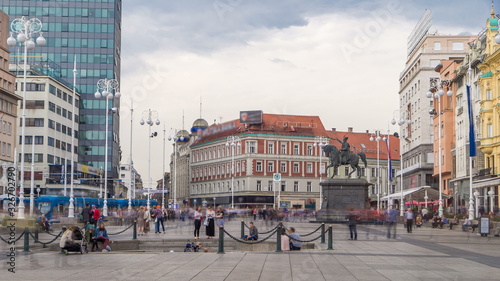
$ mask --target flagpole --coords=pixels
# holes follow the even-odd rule
[[[77,73],[76,66],[76,54],[74,57],[73,81],[73,87],[72,110],[73,115],[71,119],[72,123],[71,130],[72,130],[71,135],[71,163],[70,168],[71,166],[70,177],[70,197],[68,211],[68,218],[74,218],[74,191],[73,187],[74,175],[74,163],[75,147],[74,143],[75,139],[75,118],[76,114],[75,110],[76,96],[76,77]],[[65,177],[65,182],[67,180]]]
[[[469,62],[469,66],[467,74],[468,76],[468,85],[466,85],[467,95],[468,108],[469,122],[469,149],[470,147],[469,156],[469,215],[469,219],[474,219],[474,208],[473,187],[473,176],[472,167],[473,169],[472,161],[472,157],[476,156],[475,132],[474,131],[474,121],[472,107],[471,92],[472,70],[471,66],[472,62],[472,55],[470,54]]]

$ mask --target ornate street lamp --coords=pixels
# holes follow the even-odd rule
[[[440,217],[444,216],[443,215],[443,209],[442,186],[442,131],[441,116],[443,113],[441,107],[441,98],[445,95],[444,87],[448,88],[448,91],[446,93],[449,98],[454,94],[451,90],[451,82],[448,80],[439,81],[441,80],[438,78],[430,78],[430,84],[431,86],[429,90],[426,94],[427,98],[432,98],[437,99],[438,103],[438,113],[435,109],[431,109],[428,113],[434,116],[438,116],[438,164],[439,182],[438,186],[439,190],[439,205],[438,212]]]
[[[20,173],[21,177],[19,187],[20,185],[18,216],[20,220],[25,218],[24,212],[25,208],[24,203],[24,169],[25,155],[24,151],[25,147],[26,100],[27,68],[27,51],[34,49],[36,45],[43,47],[46,43],[46,40],[41,32],[43,24],[38,18],[26,19],[23,15],[23,17],[12,20],[10,37],[6,40],[9,47],[13,47],[17,45],[17,43],[24,44],[24,56],[23,83],[22,106],[21,135],[21,162]],[[34,190],[32,186],[30,193],[30,216],[33,212],[34,200]],[[41,34],[36,39],[36,43],[32,40],[37,34]],[[14,34],[18,34],[16,38],[14,38]]]
[[[400,146],[399,150],[400,154],[400,216],[404,215],[404,205],[403,184],[403,166],[404,168],[403,162],[404,164],[403,157],[403,142],[402,140],[406,137],[404,136],[399,136],[398,134],[398,136],[400,140]],[[401,113],[399,120],[397,122],[395,118],[394,117],[391,121],[392,126],[397,124],[397,125],[401,127],[405,125],[407,126],[412,124],[412,120],[406,120]],[[396,110],[393,114],[397,112]]]
[[[229,136],[227,139],[226,143],[226,147],[231,147],[231,155],[232,159],[231,170],[231,208],[234,209],[234,187],[235,167],[235,147],[241,148],[241,141],[239,137],[237,136]]]
[[[109,110],[109,100],[116,98],[120,98],[121,94],[118,89],[119,89],[119,82],[115,79],[100,79],[97,83],[97,90],[95,93],[95,99],[106,98],[105,105],[106,103],[105,112],[105,148],[104,183],[104,193],[103,216],[108,216],[107,195],[108,173],[108,153],[109,155],[108,146],[108,139],[109,131],[108,133],[109,114],[117,113],[117,109],[118,108],[114,107]]]
[[[147,204],[147,208],[148,212],[150,210],[151,190],[151,186],[152,182],[151,177],[151,140],[152,138],[158,136],[157,132],[155,132],[151,133],[151,128],[154,124],[159,125],[160,125],[160,121],[158,118],[158,112],[155,110],[148,109],[148,110],[143,111],[142,115],[143,117],[140,122],[141,125],[145,125],[145,124],[149,125],[148,146],[148,182]],[[153,119],[157,119],[154,123]],[[146,119],[146,121],[143,120]]]
[[[319,147],[319,168],[315,170],[318,171],[319,169],[319,199],[320,197],[319,204],[319,209],[323,208],[322,207],[323,198],[322,193],[322,188],[320,184],[322,180],[323,168],[322,158],[323,152],[323,147],[329,143],[329,138],[327,137],[315,137],[314,144],[313,143],[314,148]]]

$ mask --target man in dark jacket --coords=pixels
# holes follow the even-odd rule
[[[85,206],[85,208],[83,208],[82,213],[81,213],[84,224],[84,227],[91,222],[91,217],[92,215],[90,205],[87,203]]]

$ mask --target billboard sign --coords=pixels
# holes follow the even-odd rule
[[[243,124],[261,124],[263,120],[263,111],[261,110],[257,110],[253,111],[240,111],[240,123]]]

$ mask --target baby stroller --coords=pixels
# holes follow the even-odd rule
[[[74,227],[72,237],[75,242],[68,245],[63,249],[63,252],[67,254],[70,252],[75,252],[83,254],[84,252],[88,254],[87,243],[85,239],[84,240],[84,235],[79,227],[75,226]]]
[[[197,244],[189,242],[188,242],[185,247],[184,252],[198,252],[198,250],[202,247],[201,244]]]

